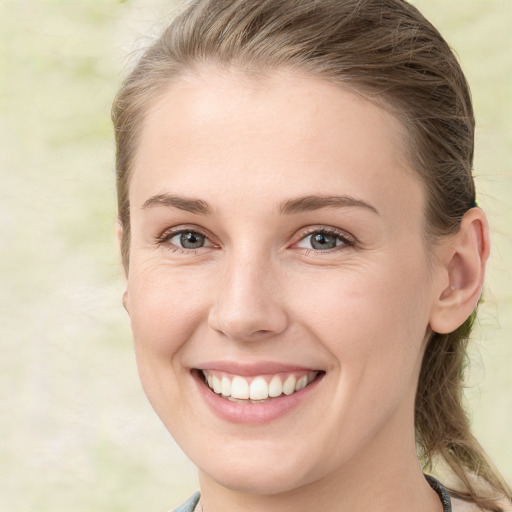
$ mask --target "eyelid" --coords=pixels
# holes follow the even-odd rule
[[[179,231],[175,233],[170,233],[170,236],[166,237],[166,242],[170,244],[177,247],[182,250],[187,251],[196,251],[205,248],[214,246],[207,236],[197,231],[189,230],[185,230],[183,231]],[[193,249],[187,248],[172,242],[172,240],[184,234],[185,233],[193,233],[201,236],[204,241],[204,245]]]
[[[332,226],[318,225],[314,225],[312,226],[308,226],[300,229],[294,237],[295,241],[293,242],[293,246],[294,245],[315,233],[324,233],[336,236],[344,242],[344,246],[352,246],[357,245],[358,241],[356,237],[344,230]],[[337,248],[332,249],[323,251],[317,251],[328,253],[336,250]]]
[[[184,252],[195,252],[199,249],[213,247],[219,247],[219,244],[214,241],[214,236],[207,230],[194,224],[185,224],[167,228],[154,238],[157,245],[166,245],[174,247]],[[345,243],[340,247],[353,246],[359,242],[356,237],[344,230],[332,226],[320,225],[313,225],[300,228],[293,237],[294,241],[292,246],[315,233],[324,233],[338,237]],[[199,233],[206,238],[210,245],[196,249],[186,249],[170,242],[170,239],[179,234],[187,231]],[[337,248],[317,252],[331,252],[336,250]]]
[[[158,245],[166,245],[174,247],[184,252],[195,252],[203,248],[218,247],[218,244],[211,239],[215,238],[206,230],[196,225],[188,224],[184,224],[165,229],[162,233],[155,237],[155,243]],[[206,238],[210,245],[205,246],[197,249],[188,249],[169,242],[173,237],[185,232],[194,232],[200,234]]]

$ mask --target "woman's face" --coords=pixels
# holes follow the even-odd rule
[[[132,236],[126,303],[131,319],[143,388],[161,419],[204,476],[230,488],[254,492],[274,493],[295,488],[391,455],[392,451],[414,446],[413,411],[414,396],[434,295],[424,231],[424,195],[421,183],[406,162],[401,125],[394,117],[358,96],[325,81],[282,72],[257,80],[206,69],[203,74],[172,86],[147,115],[137,152],[130,189]]]

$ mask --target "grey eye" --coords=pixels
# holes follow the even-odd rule
[[[319,230],[311,233],[300,240],[297,246],[304,249],[313,249],[317,251],[325,251],[346,245],[348,246],[352,245],[351,241],[342,235],[337,233]]]
[[[170,240],[171,243],[185,249],[197,249],[205,246],[206,242],[206,237],[202,234],[198,232],[192,231],[184,231],[173,236]]]
[[[315,233],[310,236],[310,243],[313,248],[317,250],[328,250],[334,248],[338,245],[339,240],[337,236],[324,233]]]

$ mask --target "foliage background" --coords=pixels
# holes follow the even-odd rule
[[[72,510],[78,512],[169,510],[197,487],[194,469],[178,449],[149,406],[138,382],[128,324],[120,303],[123,284],[114,237],[115,200],[112,132],[109,117],[110,102],[134,53],[161,29],[176,6],[171,0],[0,0],[0,512]],[[490,216],[494,244],[484,304],[471,355],[472,369],[467,396],[477,435],[510,482],[512,478],[512,296],[512,168],[512,3],[508,0],[419,0],[415,2],[440,30],[457,51],[472,87],[478,123],[475,172],[480,203]]]

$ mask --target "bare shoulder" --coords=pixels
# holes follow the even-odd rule
[[[482,512],[480,508],[475,504],[470,502],[467,502],[463,500],[453,498],[451,499],[452,505],[452,512]]]
[[[452,512],[483,512],[477,505],[473,503],[467,502],[463,500],[452,498]],[[504,512],[512,512],[512,504],[503,499],[499,504]]]

